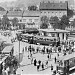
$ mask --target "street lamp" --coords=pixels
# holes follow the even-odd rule
[[[20,41],[23,39],[20,37],[18,37],[19,43],[19,64],[20,62]]]

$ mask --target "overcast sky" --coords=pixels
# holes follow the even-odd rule
[[[15,0],[0,0],[0,2],[10,2],[8,1],[12,2],[10,1],[17,1]]]
[[[9,2],[10,1],[11,2],[11,1],[16,1],[16,0],[0,0],[0,2]],[[54,0],[54,1],[64,1],[64,0]],[[28,0],[24,0],[24,1],[28,1]],[[33,1],[33,0],[30,0],[30,1]],[[34,1],[37,1],[37,0],[34,0]],[[38,0],[39,2],[40,0]],[[18,0],[19,1],[19,0]],[[20,0],[21,1],[21,0]],[[52,0],[53,1],[53,0]]]
[[[8,2],[17,1],[15,2],[17,7],[18,3],[20,5],[21,4],[28,5],[33,4],[37,4],[37,6],[39,2],[43,1],[47,2],[45,1],[52,1],[50,2],[56,1],[54,2],[63,1],[68,1],[66,0],[0,0],[0,4],[2,2]],[[75,5],[75,1],[74,3],[75,0],[67,0],[69,1],[69,5],[73,5],[71,4]],[[12,4],[13,4],[13,3],[12,2]],[[8,5],[8,4],[7,3],[7,5]]]

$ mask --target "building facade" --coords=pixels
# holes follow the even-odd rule
[[[8,11],[7,16],[9,19],[10,20],[15,19],[13,18],[17,18],[19,21],[19,23],[22,19],[22,16],[23,12],[21,11]]]
[[[39,16],[48,16],[46,17],[57,16],[59,18],[60,18],[64,15],[68,16],[67,15],[68,3],[67,2],[63,3],[62,2],[58,3],[50,3],[49,1],[46,3],[42,2],[42,4],[41,2],[39,8],[41,15]]]
[[[12,20],[14,18],[18,18],[19,22],[19,23],[23,23],[24,24],[26,28],[40,28],[41,18],[42,16],[46,16],[50,18],[50,17],[55,16],[57,16],[59,19],[64,15],[68,16],[67,15],[68,3],[66,2],[62,3],[64,2],[56,3],[52,2],[54,3],[50,3],[49,0],[46,4],[45,2],[40,3],[39,7],[38,5],[39,10],[34,11],[30,11],[26,10],[22,11],[18,9],[17,9],[13,11],[9,11],[5,13],[5,10],[2,14],[2,12],[0,12],[0,16],[2,19],[3,15],[8,15],[6,16],[10,19],[8,20]]]
[[[22,18],[22,23],[25,23],[25,28],[39,28],[40,22],[40,12],[38,11],[24,11]]]

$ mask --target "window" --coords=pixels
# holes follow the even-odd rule
[[[30,22],[32,22],[32,19],[29,19]]]
[[[38,19],[35,19],[35,22],[38,22]]]
[[[23,22],[26,22],[26,19],[23,19]]]
[[[53,36],[51,37],[55,37],[55,34],[54,33],[50,34]]]
[[[62,36],[63,34],[62,38],[63,37],[64,40],[64,34],[63,32]]]
[[[56,13],[57,15],[57,12]]]
[[[59,33],[58,32],[57,37],[59,37]]]
[[[59,6],[62,7],[62,5]]]

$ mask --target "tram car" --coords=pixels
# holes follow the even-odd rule
[[[21,41],[30,43],[31,44],[35,44],[48,45],[52,45],[50,44],[54,45],[57,45],[59,42],[57,37],[44,36],[37,35],[29,34],[22,34],[19,36],[22,40]]]
[[[69,75],[72,70],[75,69],[75,53],[71,53],[71,54],[66,55],[58,58],[57,60],[58,68],[58,72],[62,75]]]
[[[34,36],[33,43],[37,44],[38,43],[44,45],[52,45],[50,44],[55,45],[56,45],[57,39],[57,37],[44,36]]]

